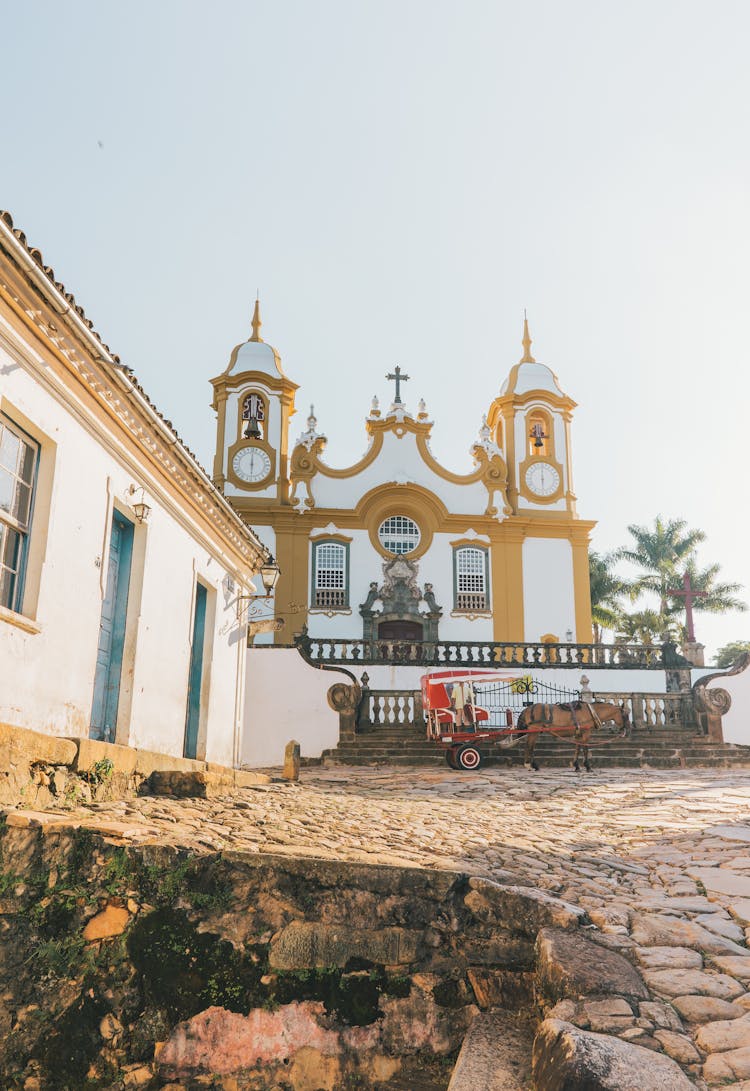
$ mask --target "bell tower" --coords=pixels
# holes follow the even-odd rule
[[[214,482],[241,515],[250,514],[255,508],[289,504],[288,434],[297,386],[284,374],[278,351],[263,341],[260,332],[262,326],[259,301],[255,301],[251,337],[233,349],[227,369],[211,381],[214,389],[213,408],[217,415],[217,430],[213,474]]]
[[[493,401],[487,416],[487,424],[496,443],[505,452],[508,468],[508,496],[514,514],[540,512],[575,514],[575,496],[573,492],[570,444],[570,424],[576,403],[562,391],[557,377],[547,365],[537,362],[532,353],[528,321],[524,316],[523,354],[520,360],[512,369],[497,398]]]

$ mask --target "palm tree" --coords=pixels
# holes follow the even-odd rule
[[[603,629],[616,630],[621,610],[620,598],[628,591],[629,584],[612,570],[617,558],[613,553],[601,554],[591,551],[589,557],[590,590],[594,643],[601,643]]]
[[[665,621],[672,612],[668,591],[677,585],[678,570],[683,570],[694,557],[696,548],[705,538],[704,531],[688,529],[686,520],[664,520],[660,514],[655,520],[653,528],[647,526],[629,525],[627,529],[634,540],[632,548],[623,548],[617,551],[618,558],[625,559],[642,571],[630,582],[630,592],[633,602],[644,592],[654,592],[659,599],[659,613]]]
[[[671,638],[673,634],[668,623],[666,624],[660,613],[651,609],[646,609],[630,614],[623,614],[619,617],[616,641],[622,643],[640,643],[644,645],[652,645],[656,643],[662,643]]]

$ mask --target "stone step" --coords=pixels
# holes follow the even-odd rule
[[[532,1022],[519,1017],[517,1012],[496,1009],[480,1013],[475,1017],[465,1037],[448,1086],[448,1091],[525,1091],[531,1086],[531,1068],[533,1037]]]

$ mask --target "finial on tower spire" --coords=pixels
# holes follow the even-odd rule
[[[524,308],[524,332],[522,342],[524,350],[524,353],[519,363],[534,363],[536,362],[535,358],[531,355],[531,339],[526,315],[526,311]]]
[[[262,324],[260,313],[259,297],[256,298],[252,321],[252,334],[249,341],[262,342],[262,338],[260,335],[260,331]]]

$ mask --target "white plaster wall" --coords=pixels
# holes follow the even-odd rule
[[[481,483],[461,485],[451,483],[430,470],[421,457],[414,433],[406,432],[401,439],[392,432],[386,432],[379,457],[358,475],[345,478],[329,478],[319,473],[313,478],[311,486],[317,507],[340,509],[354,509],[365,494],[377,486],[392,482],[405,485],[414,483],[427,489],[440,498],[452,514],[485,512],[489,493]]]
[[[350,678],[344,672],[319,670],[307,664],[295,649],[277,648],[258,648],[247,651],[247,698],[241,752],[243,765],[254,767],[277,766],[283,764],[285,745],[293,739],[299,742],[302,756],[318,757],[324,749],[335,747],[339,737],[339,715],[328,704],[326,695],[330,687],[339,681],[350,685]]]
[[[566,631],[572,631],[574,641],[576,637],[572,547],[570,541],[563,539],[529,537],[524,541],[522,549],[524,604],[524,638],[526,642],[536,642],[545,634],[554,634],[564,643]]]
[[[250,606],[243,609],[243,616],[250,620],[256,622],[276,618],[276,602],[274,596],[269,599],[262,598],[257,600]],[[253,524],[253,529],[258,535],[274,557],[276,556],[276,537],[275,530],[269,525]],[[281,639],[291,641],[293,632],[299,627],[294,617],[284,618],[285,625]],[[254,638],[254,646],[270,645],[274,643],[275,634],[271,632],[257,634]],[[256,592],[262,595],[264,591],[261,577],[257,574],[252,581]]]
[[[523,668],[516,672],[510,668],[500,667],[502,673],[530,675],[534,679],[545,684],[578,691],[581,687],[581,677],[584,673],[589,679],[590,689],[594,692],[664,693],[666,689],[666,678],[664,671],[598,669],[591,667],[584,670],[579,669],[546,668],[542,670]],[[419,690],[421,676],[433,670],[452,669],[450,664],[431,667],[417,667],[349,664],[349,668],[359,678],[364,669],[368,672],[370,689]],[[693,684],[704,671],[692,671]],[[750,742],[750,729],[747,736]]]
[[[725,740],[729,742],[750,745],[750,669],[746,669],[741,674],[723,679],[717,679],[713,684],[709,685],[709,689],[716,688],[727,689],[732,699],[732,704],[729,711],[723,719],[724,734]]]
[[[215,609],[208,611],[214,626],[205,638],[212,657],[203,688],[204,721],[201,740],[207,760],[231,764],[235,734],[240,735],[235,713],[238,686],[244,678],[244,657],[238,656],[239,633],[233,598],[226,599],[222,584],[226,571],[218,551],[199,541],[174,501],[150,488],[145,467],[129,465],[130,455],[119,447],[117,435],[104,434],[100,422],[89,427],[41,384],[37,376],[0,348],[1,404],[9,418],[18,410],[57,445],[45,560],[42,567],[36,621],[41,631],[29,633],[0,617],[0,721],[58,735],[88,736],[102,599],[106,585],[109,530],[113,504],[132,517],[128,492],[131,483],[144,484],[152,513],[145,527],[136,526],[117,742],[177,755],[182,753],[187,697],[187,680],[195,578],[199,574],[215,596]],[[38,502],[32,519],[32,538],[43,531],[45,513]]]

